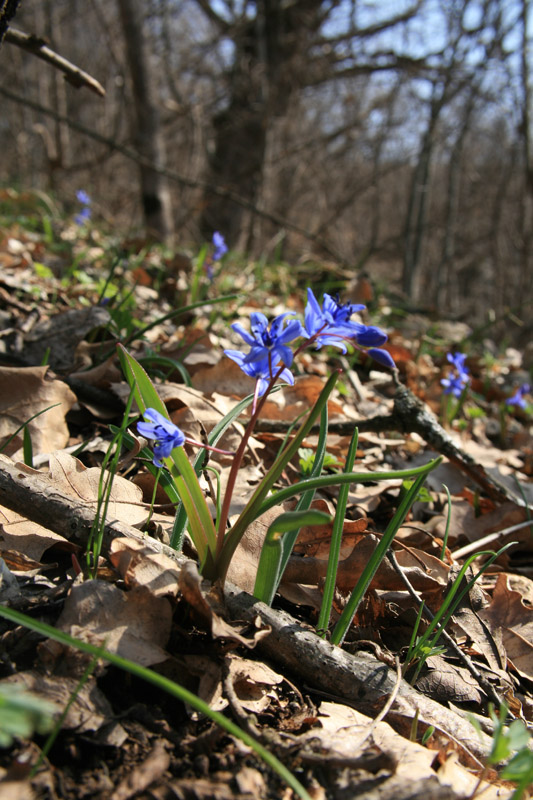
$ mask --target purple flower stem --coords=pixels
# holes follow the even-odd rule
[[[217,538],[217,545],[216,558],[220,556],[224,543],[230,506],[234,490],[239,469],[241,465],[249,439],[253,432],[256,422],[270,392],[285,367],[282,363],[276,374],[271,378],[267,388],[263,395],[259,399],[257,396],[259,382],[257,380],[255,389],[251,417],[246,427],[240,444],[235,454],[228,478],[223,502],[218,525]]]

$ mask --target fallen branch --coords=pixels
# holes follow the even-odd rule
[[[512,496],[504,485],[499,483],[479,464],[459,447],[455,443],[446,430],[442,427],[433,413],[415,396],[411,390],[400,382],[393,372],[393,378],[395,385],[394,404],[392,413],[387,415],[377,415],[368,419],[351,420],[328,423],[328,432],[342,435],[351,436],[356,426],[360,433],[371,432],[385,432],[396,431],[402,433],[416,433],[438,452],[446,457],[478,485],[491,498],[498,501],[509,500],[516,503],[516,498]],[[284,421],[259,419],[256,425],[256,432],[286,432],[289,428],[291,423]],[[318,432],[320,426],[316,425],[311,432]]]
[[[404,679],[396,690],[397,677],[395,671],[371,654],[362,652],[352,655],[322,639],[285,612],[272,609],[234,586],[226,584],[225,604],[232,617],[253,621],[259,616],[273,631],[259,645],[266,657],[275,661],[316,689],[324,690],[336,696],[340,702],[352,703],[364,713],[378,714],[392,692],[397,691],[396,699],[387,719],[403,734],[408,737],[413,718],[418,710],[420,730],[430,725],[446,734],[467,757],[467,761],[479,767],[479,759],[486,757],[490,749],[490,739],[485,735],[480,735],[469,721],[416,691]],[[94,507],[78,503],[52,486],[45,476],[37,472],[29,472],[3,455],[0,459],[0,504],[57,533],[81,547],[86,547],[94,516]],[[108,549],[114,538],[128,537],[138,541],[156,553],[163,553],[182,565],[186,559],[167,546],[127,524],[111,520],[106,522],[103,539],[104,550]]]

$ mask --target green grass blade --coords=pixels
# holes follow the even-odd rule
[[[421,474],[425,474],[428,469],[427,465],[408,470],[385,471],[358,473],[338,473],[334,475],[325,475],[300,481],[276,492],[262,503],[257,514],[262,514],[274,506],[303,492],[310,490],[315,490],[337,485],[366,482],[371,481],[403,479],[415,477]],[[439,457],[431,462],[431,470],[441,463],[443,457]]]
[[[333,631],[331,642],[335,644],[341,644],[345,636],[360,603],[369,585],[393,541],[395,535],[416,498],[419,490],[423,484],[428,473],[435,466],[435,462],[425,466],[425,471],[418,476],[400,504],[364,570],[345,607]]]
[[[146,667],[141,666],[129,660],[89,643],[76,639],[64,632],[7,607],[0,605],[0,616],[61,643],[105,660],[119,668],[154,685],[205,715],[231,735],[241,740],[248,746],[287,783],[302,800],[311,800],[310,795],[296,778],[277,758],[251,736],[219,712],[212,710],[205,702],[182,686]]]
[[[33,449],[31,437],[27,424],[26,426],[25,424],[23,434],[23,454],[24,464],[33,469]]]
[[[284,536],[279,540],[279,546],[275,551],[277,562],[275,566],[271,563],[267,566],[262,565],[263,553],[261,553],[256,580],[256,587],[258,579],[262,586],[262,598],[265,603],[271,604],[277,590],[299,534],[300,526],[286,532]],[[322,410],[320,428],[314,462],[311,474],[312,477],[319,476],[322,470],[326,450],[328,427],[328,412],[326,404]],[[315,494],[314,490],[309,490],[301,495],[294,512],[306,512],[310,507]],[[275,557],[271,550],[270,561]],[[267,596],[270,600],[265,599]]]
[[[326,524],[330,522],[332,518],[329,514],[316,510],[295,510],[280,514],[273,523],[269,526],[262,549],[254,587],[254,596],[267,604],[271,605],[281,578],[280,572],[283,540],[288,533],[295,531],[299,531],[302,526]]]
[[[445,530],[441,552],[440,560],[444,561],[449,534],[450,525],[451,521],[451,517],[452,505],[450,492],[448,487],[443,483],[443,488],[445,489],[447,496],[447,517]]]
[[[341,545],[346,509],[350,487],[350,483],[345,483],[340,488],[331,538],[327,570],[324,586],[322,603],[317,624],[317,633],[321,636],[326,636],[328,630],[335,589],[338,564],[340,556]],[[352,470],[356,455],[358,443],[358,429],[355,429],[351,440],[346,458],[344,472],[349,474]]]

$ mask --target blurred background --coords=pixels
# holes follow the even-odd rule
[[[231,248],[253,258],[307,265],[318,271],[340,270],[347,280],[363,276],[395,293],[407,306],[479,325],[488,317],[515,316],[519,345],[525,346],[532,336],[533,158],[531,152],[532,31],[530,0],[258,0],[23,0],[11,27],[44,38],[52,49],[97,79],[105,89],[105,97],[65,81],[63,74],[7,40],[0,49],[0,186],[43,193],[64,211],[73,213],[80,188],[92,197],[93,216],[125,235],[149,235],[178,249],[197,246],[220,230]]]

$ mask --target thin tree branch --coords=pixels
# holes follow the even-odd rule
[[[92,91],[100,96],[105,96],[105,89],[96,79],[48,47],[45,40],[32,34],[27,34],[9,27],[5,35],[5,41],[29,52],[50,64],[55,68],[63,72],[66,80],[77,89],[85,85]]]

